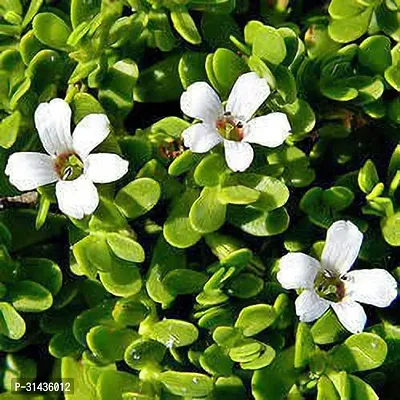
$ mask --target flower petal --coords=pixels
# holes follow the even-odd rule
[[[92,181],[86,175],[82,175],[78,178],[71,181],[59,181],[56,185],[56,194],[60,210],[65,214],[73,218],[81,219],[86,215],[93,213],[99,204],[99,198],[97,190]]]
[[[332,307],[341,323],[349,332],[353,333],[357,333],[362,332],[367,321],[367,317],[363,308],[361,305],[351,300],[345,300],[338,303],[331,303]]]
[[[284,289],[297,289],[312,288],[317,274],[321,267],[319,261],[303,253],[289,253],[281,258],[279,265],[279,271],[276,277]]]
[[[46,154],[31,152],[20,152],[13,154],[9,157],[5,171],[5,173],[10,179],[10,183],[15,186],[18,190],[23,191],[32,190],[45,185],[55,182],[58,178],[53,168],[52,158]]]
[[[231,91],[225,110],[231,112],[234,117],[243,121],[248,121],[268,97],[270,93],[270,89],[266,80],[259,77],[255,72],[251,72],[242,75],[238,78]]]
[[[318,296],[314,290],[310,290],[306,289],[299,295],[295,302],[296,313],[299,317],[300,321],[305,322],[309,322],[313,321],[317,319],[326,312],[329,307],[329,302],[326,300]]]
[[[72,136],[73,138],[73,148],[81,158],[83,161],[88,156],[90,152],[106,139],[110,131],[110,123],[108,117],[104,114],[89,114],[80,121],[76,127]]]
[[[267,115],[255,118],[250,121],[246,125],[246,132],[243,140],[247,142],[259,144],[267,147],[274,148],[280,146],[290,134],[291,127],[287,116],[283,113],[272,113]]]
[[[195,124],[185,130],[182,134],[184,141],[184,145],[189,148],[192,152],[197,153],[203,153],[207,152],[223,140],[214,128],[209,125],[198,123],[200,124]]]
[[[69,151],[72,149],[72,145],[71,130],[70,126],[71,122],[71,110],[69,104],[63,100],[56,98],[47,103],[41,103],[36,109],[34,117],[36,127],[43,145],[48,154],[54,155]]]
[[[226,161],[229,168],[233,171],[237,171],[241,172],[246,170],[251,164],[253,160],[254,156],[254,152],[250,144],[243,142],[239,142],[227,140],[224,140],[225,154]]]
[[[348,296],[354,301],[373,305],[377,307],[387,307],[397,298],[397,285],[396,281],[388,271],[381,269],[371,269],[369,270],[355,270],[346,274],[345,289],[346,295]]]
[[[327,236],[325,246],[323,250],[321,261],[323,268],[327,269],[336,274],[341,275],[347,272],[354,263],[358,255],[363,239],[363,235],[359,230],[356,225],[349,221],[340,220],[331,225],[327,232]]]
[[[85,163],[85,173],[93,182],[98,183],[107,183],[115,181],[119,179],[126,174],[128,170],[129,162],[123,159],[119,155],[108,153],[98,153],[94,154],[91,154],[86,158]]]
[[[196,82],[188,87],[186,91],[181,95],[180,102],[181,110],[190,117],[198,119],[208,123],[215,123],[218,118],[220,117],[223,112],[222,105],[218,95],[208,83],[204,82]]]

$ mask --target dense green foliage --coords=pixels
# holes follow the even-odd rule
[[[65,394],[66,400],[241,399],[272,400],[314,398],[321,400],[397,399],[400,362],[400,327],[395,305],[385,309],[367,308],[368,321],[365,333],[349,335],[330,310],[313,324],[300,323],[294,312],[295,293],[284,290],[276,280],[279,259],[289,251],[301,251],[319,258],[328,227],[338,219],[352,220],[365,235],[356,268],[382,268],[400,277],[400,0],[30,0],[0,0],[0,208],[0,290],[0,377],[1,399],[57,399],[59,394],[11,394],[13,377],[41,382],[74,377],[75,394]],[[89,113],[107,113],[114,131],[99,149],[119,154],[130,162],[129,173],[118,183],[98,186],[102,201],[94,214],[82,220],[69,219],[58,211],[53,185],[40,188],[38,200],[24,202],[3,172],[10,153],[42,149],[32,118],[38,104],[59,96],[71,104],[74,125]],[[276,111],[288,114],[293,134],[277,149],[255,146],[256,157],[247,172],[233,173],[226,165],[221,148],[200,155],[183,148],[181,134],[191,124],[179,108],[179,96],[195,81],[208,81],[225,101],[238,76],[252,70],[269,82],[272,92],[258,115]]]

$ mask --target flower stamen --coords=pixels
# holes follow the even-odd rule
[[[223,117],[217,120],[216,127],[220,135],[224,138],[228,140],[235,141],[240,141],[244,138],[243,122],[237,121],[232,117],[230,112],[225,112]]]
[[[319,296],[325,299],[336,303],[341,301],[345,295],[345,289],[343,281],[339,277],[335,276],[329,271],[323,271],[317,275],[314,285],[315,290]]]
[[[54,163],[54,169],[57,174],[61,180],[67,181],[71,181],[76,179],[82,175],[84,166],[80,158],[74,153],[65,153],[58,155]]]

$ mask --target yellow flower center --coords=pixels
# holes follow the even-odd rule
[[[235,120],[229,112],[226,112],[223,117],[217,120],[216,127],[220,135],[224,138],[228,140],[235,141],[241,141],[244,136],[244,130],[243,123]]]
[[[323,271],[317,275],[316,279],[314,283],[314,287],[318,295],[323,298],[330,301],[335,302],[340,302],[344,298],[345,294],[345,289],[343,281],[338,276],[334,276],[328,271]]]
[[[84,167],[83,163],[79,157],[74,153],[65,153],[58,155],[54,163],[54,169],[59,177],[59,178],[63,180],[70,181],[77,179],[78,177],[82,175]]]

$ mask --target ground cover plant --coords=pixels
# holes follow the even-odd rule
[[[135,400],[177,399],[242,400],[350,400],[397,399],[400,362],[400,332],[397,295],[400,270],[400,0],[0,0],[0,399]]]

